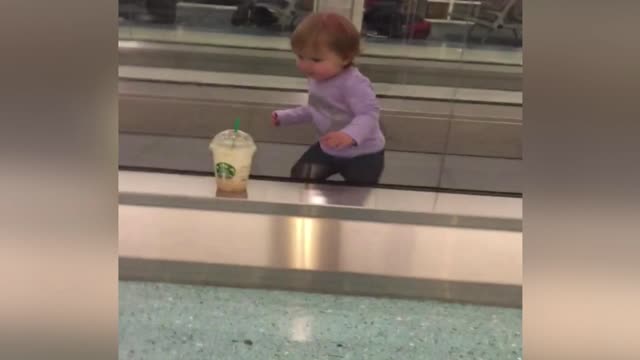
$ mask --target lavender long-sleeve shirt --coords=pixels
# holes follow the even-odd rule
[[[316,129],[319,137],[333,131],[343,131],[355,140],[356,145],[345,149],[335,149],[326,147],[321,144],[322,150],[332,156],[349,158],[381,151],[385,145],[385,138],[380,128],[379,119],[380,109],[370,81],[356,68],[352,66],[331,79],[321,81],[309,80],[309,99],[307,105],[291,109],[276,111],[281,126],[312,122]]]

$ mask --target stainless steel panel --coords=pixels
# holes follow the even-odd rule
[[[271,202],[251,200],[251,189],[244,195],[249,198],[241,201],[233,198],[225,198],[225,194],[213,199],[183,196],[136,193],[119,193],[120,204],[169,208],[220,211],[232,213],[253,214],[261,214],[277,216],[302,216],[310,218],[369,221],[380,223],[419,225],[425,225],[443,227],[481,229],[522,232],[522,220],[514,219],[435,213],[429,213],[401,210],[373,209],[362,206],[367,200],[372,189],[362,188],[338,189],[342,195],[341,201],[350,203],[349,207],[320,205],[301,201],[297,203]]]
[[[139,278],[247,286],[272,286],[311,291],[334,291],[338,289],[346,293],[367,293],[371,295],[432,297],[449,300],[517,306],[521,305],[522,261],[522,238],[519,232],[462,229],[297,217],[278,216],[120,205],[119,216],[119,254],[121,261],[120,275],[122,279]],[[322,282],[334,280],[333,284]]]
[[[210,137],[220,131],[230,127],[234,119],[241,118],[244,126],[257,141],[266,142],[309,145],[316,141],[315,129],[309,125],[280,128],[273,128],[270,124],[270,113],[279,107],[276,103],[272,106],[240,103],[196,101],[168,98],[121,96],[119,114],[120,132],[198,137]],[[451,140],[449,151],[454,154],[465,155],[517,158],[521,156],[521,146],[520,125],[512,122],[490,122],[454,121],[452,125]],[[433,117],[420,114],[408,115],[396,112],[383,111],[381,117],[381,125],[387,137],[387,149],[394,151],[402,151],[432,153],[443,153],[450,120],[444,117]]]
[[[315,133],[311,126],[302,126],[274,129],[269,124],[270,113],[273,109],[290,107],[306,102],[306,94],[275,91],[251,90],[202,86],[132,82],[120,82],[120,131],[150,134],[179,135],[195,137],[208,136],[227,126],[235,117],[242,117],[245,126],[258,141],[288,144],[311,144],[315,139]],[[454,104],[445,102],[398,99],[382,99],[382,125],[388,138],[389,150],[435,153],[443,153],[449,119],[487,121],[491,131],[483,133],[464,133],[464,128],[460,129],[461,123],[454,126],[454,130],[460,130],[467,136],[454,143],[454,154],[480,156],[517,157],[522,143],[512,125],[521,123],[521,107],[516,107],[481,104]],[[476,145],[484,143],[492,149],[485,149]]]
[[[439,186],[455,189],[475,190],[499,192],[522,192],[522,160],[480,158],[482,157],[448,156],[444,166],[445,171],[440,184],[440,172],[442,164],[441,155],[418,153],[387,151],[386,156],[386,166],[381,180],[382,184],[394,184],[408,186],[434,187]],[[185,138],[121,133],[119,139],[119,162],[121,166],[210,172],[212,167],[208,145],[210,138]],[[304,145],[292,145],[260,143],[253,164],[252,173],[256,175],[282,177],[288,177],[290,168],[306,149]]]
[[[452,105],[451,113],[453,118],[459,120],[493,121],[500,122],[522,123],[523,117],[522,106],[510,106],[498,105],[457,102]]]
[[[152,168],[194,171],[211,172],[213,167],[212,162],[211,155],[208,150],[209,140],[200,138],[197,139],[189,138],[154,136],[135,135],[119,133],[119,165],[122,166]]]
[[[382,175],[381,183],[409,186],[433,187],[437,185],[440,171],[441,159],[440,155],[387,151],[385,155],[385,170]],[[271,143],[259,143],[258,148],[252,166],[252,174],[259,176],[268,176],[288,178],[291,168],[307,149],[309,146],[299,145],[291,145]],[[200,165],[192,168],[192,170],[209,171],[211,166],[209,159],[205,160],[203,154],[195,156],[201,159]],[[161,168],[172,169],[173,165],[165,159],[155,163]],[[128,162],[133,166],[145,166],[146,162],[142,161]],[[338,174],[329,178],[329,180],[342,180]],[[203,152],[194,148],[194,152]],[[199,149],[203,149],[204,141]]]
[[[439,222],[440,225],[458,226],[469,217],[477,219],[487,219],[487,224],[479,227],[505,230],[509,229],[492,227],[492,219],[509,219],[519,221],[511,223],[510,228],[520,231],[522,216],[522,199],[517,197],[484,196],[383,188],[356,187],[333,184],[312,184],[252,179],[249,183],[249,190],[242,197],[248,201],[238,201],[239,205],[228,205],[226,194],[218,194],[215,181],[212,174],[191,175],[143,171],[119,171],[119,190],[121,195],[142,195],[160,198],[148,200],[159,206],[169,197],[176,197],[168,200],[171,204],[178,202],[177,207],[183,198],[204,200],[204,204],[199,206],[212,206],[216,209],[226,210],[233,206],[237,206],[247,212],[264,212],[264,210],[257,210],[243,204],[259,202],[268,204],[302,205],[328,208],[313,211],[331,211],[337,207],[349,207],[348,211],[366,213],[377,211],[397,217],[406,213],[418,214],[426,218],[415,220],[417,224],[436,224],[432,222],[426,223],[430,214],[444,215],[458,218],[462,217],[464,221],[453,221]],[[274,214],[303,216],[317,216],[299,212],[291,214],[286,207],[282,208],[285,213],[278,213],[280,207],[272,207]],[[381,222],[390,222],[413,223],[414,220],[396,220],[382,219]],[[333,215],[329,213],[323,217],[342,218],[339,211]],[[215,202],[221,204],[209,205],[205,202]],[[345,219],[356,219],[347,214]],[[230,199],[239,199],[239,195]],[[388,214],[392,212],[400,214]]]
[[[392,116],[396,115],[407,116],[414,116],[416,115],[437,118],[449,119],[451,117],[452,101],[437,101],[421,100],[392,98],[378,98],[379,102],[382,109],[383,113],[388,113]]]
[[[212,168],[211,157],[208,148],[209,139],[154,136],[131,134],[120,134],[119,149],[119,166],[210,172]],[[410,186],[435,187],[439,179],[441,160],[441,155],[399,152],[388,151],[385,155],[387,164],[381,180],[382,184],[392,184]],[[258,148],[252,164],[252,174],[258,176],[289,177],[290,169],[307,148],[306,146],[265,143],[258,143]]]
[[[121,96],[142,97],[165,99],[201,100],[222,103],[227,102],[249,104],[291,106],[305,104],[307,100],[307,93],[300,91],[279,91],[255,89],[249,89],[215,86],[202,86],[191,84],[181,84],[157,82],[122,80],[119,81],[119,92]]]
[[[303,78],[256,74],[221,72],[198,70],[121,65],[118,71],[120,79],[132,81],[143,81],[182,84],[193,84],[203,86],[233,87],[251,89],[307,92],[307,81]],[[489,104],[502,104],[512,106],[522,106],[522,91],[461,88],[452,86],[440,86],[413,84],[372,82],[373,87],[378,96],[382,98],[392,98],[440,101],[459,101]]]
[[[391,150],[398,151],[433,153],[444,153],[449,124],[449,120],[445,119],[421,117],[422,116],[412,116],[392,115],[387,113],[383,113],[381,119],[381,125],[387,141],[386,148]]]
[[[271,124],[271,114],[277,107],[259,106],[248,106],[250,113],[245,122],[248,130],[256,141],[284,144],[297,144],[308,145],[317,142],[317,135],[315,129],[309,124],[274,128]]]
[[[519,159],[498,159],[449,155],[445,159],[440,186],[452,189],[470,189],[502,192],[523,193],[524,180],[523,161]]]
[[[124,98],[120,96],[119,105],[119,130],[125,132],[135,132],[151,134],[198,137],[210,137],[223,130],[229,128],[235,118],[240,117],[245,119],[250,117],[250,108],[229,103],[223,104],[184,100],[167,100],[159,101],[153,98],[135,97]]]
[[[440,176],[442,155],[391,151],[385,152],[385,169],[382,176],[381,183],[409,186],[436,187]]]
[[[291,168],[307,149],[307,146],[297,145],[286,145],[271,143],[259,143],[252,165],[252,173],[256,175],[284,177],[289,177]]]
[[[240,73],[263,74],[283,76],[300,76],[295,66],[294,57],[289,51],[209,46],[201,46],[131,41],[119,41],[119,60],[121,65],[145,66]],[[375,82],[420,85],[465,87],[470,88],[497,89],[522,91],[522,67],[494,64],[461,63],[454,61],[437,61],[365,56],[358,58],[358,67]]]
[[[454,120],[451,124],[447,153],[455,155],[469,155],[518,159],[522,159],[522,125],[515,123],[504,123],[477,121],[466,121]]]
[[[279,91],[218,86],[203,86],[191,84],[185,84],[128,80],[120,79],[119,84],[119,93],[125,97],[145,97],[163,99],[170,99],[201,100],[210,102],[227,103],[225,102],[275,107],[298,106],[307,103],[307,94],[303,91]],[[522,107],[480,103],[389,98],[379,98],[382,111],[391,115],[417,116],[415,115],[437,118],[458,118],[468,120],[475,120],[507,122],[522,122]],[[455,91],[451,88],[451,96],[455,96]]]
[[[440,174],[441,155],[408,152],[388,151],[385,154],[385,169],[380,180],[382,184],[391,184],[407,186],[430,187],[437,186]],[[307,149],[307,146],[297,145],[289,145],[270,143],[259,143],[259,150],[255,156],[252,169],[253,174],[265,176],[289,177],[291,167]],[[192,169],[202,169],[209,172],[210,164]],[[340,180],[341,176],[337,175],[330,180]],[[172,168],[165,159],[165,168]],[[200,164],[205,164],[204,159]],[[138,162],[139,165],[145,162]]]

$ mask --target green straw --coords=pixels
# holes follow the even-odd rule
[[[234,122],[234,136],[232,142],[232,147],[236,146],[235,145],[235,140],[239,130],[240,126],[240,120],[238,117]]]

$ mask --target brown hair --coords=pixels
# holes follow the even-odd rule
[[[301,22],[293,33],[291,39],[291,43],[292,49],[297,53],[309,48],[313,49],[325,46],[346,60],[352,61],[356,56],[360,54],[360,34],[354,25],[345,17],[335,13],[327,12],[318,12],[309,15]]]

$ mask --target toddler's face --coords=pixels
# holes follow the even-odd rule
[[[307,76],[315,80],[320,81],[329,79],[340,73],[348,63],[350,61],[344,59],[334,52],[325,48],[323,49],[307,49],[303,51],[296,52],[298,69]]]

